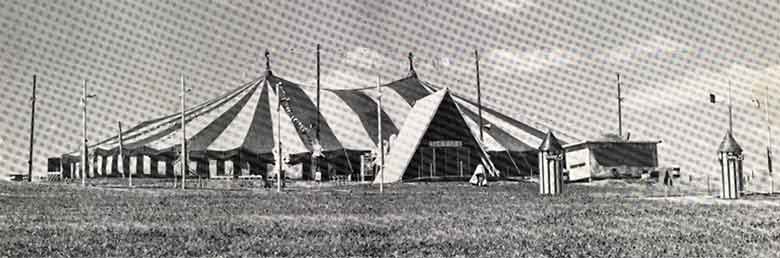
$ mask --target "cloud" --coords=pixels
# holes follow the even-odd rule
[[[654,53],[672,53],[689,49],[685,44],[663,36],[657,35],[645,41],[638,44],[619,48],[611,52],[610,59],[620,61],[627,60],[639,55]]]
[[[537,49],[526,51],[519,50],[495,49],[488,52],[483,59],[490,62],[505,67],[512,72],[520,72],[533,73],[554,67],[566,65],[574,62],[579,55],[572,52],[556,48],[552,49]]]
[[[392,60],[388,58],[379,52],[370,48],[358,47],[342,53],[342,58],[338,59],[337,69],[334,69],[327,73],[321,75],[321,82],[324,88],[339,89],[373,86],[377,80],[378,69],[386,69],[386,66],[394,64]],[[311,79],[304,81],[303,85],[316,85],[316,79]]]
[[[532,2],[525,0],[487,0],[485,1],[477,1],[480,2],[476,9],[484,13],[492,13],[496,12],[505,13],[509,13],[519,9],[523,8]]]

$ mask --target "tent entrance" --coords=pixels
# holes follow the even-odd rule
[[[471,148],[461,146],[455,147],[441,146],[443,147],[420,147],[415,155],[416,167],[411,169],[417,173],[408,173],[416,176],[415,179],[422,180],[428,179],[433,180],[460,179],[469,177],[471,173],[470,169],[472,166]]]

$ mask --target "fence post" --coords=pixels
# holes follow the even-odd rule
[[[710,177],[711,176],[707,175],[707,195],[711,195],[710,184]]]

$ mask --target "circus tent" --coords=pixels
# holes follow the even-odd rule
[[[277,76],[269,70],[265,74],[218,97],[189,108],[184,112],[191,172],[210,177],[253,175],[264,175],[272,170],[279,142],[287,163],[300,166],[298,177],[311,178],[311,153],[321,150],[323,162],[319,162],[320,171],[326,171],[328,175],[343,174],[358,174],[361,167],[361,156],[377,150],[379,131],[377,127],[377,87],[350,89],[322,89],[317,102],[317,88],[294,83]],[[123,137],[123,161],[119,156],[119,137],[115,136],[91,145],[87,176],[116,176],[125,171],[135,176],[170,177],[180,173],[175,167],[181,150],[181,119],[178,113],[143,122],[125,131]],[[493,110],[483,108],[483,124],[488,125],[481,143],[502,176],[522,176],[535,173],[536,150],[532,147],[540,144],[544,136],[543,132]],[[422,80],[413,71],[408,77],[382,85],[381,136],[393,148],[393,138],[397,136],[404,121],[417,118],[412,108],[417,101],[442,89]],[[452,98],[462,111],[466,124],[474,135],[479,135],[477,105],[467,98],[452,94]],[[80,153],[75,152],[63,155],[63,171],[65,175],[78,176]],[[281,100],[281,113],[276,111],[278,100]]]

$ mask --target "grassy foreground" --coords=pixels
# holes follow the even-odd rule
[[[0,257],[253,257],[262,256],[369,257],[380,256],[413,257],[774,257],[780,256],[780,212],[777,199],[762,200],[773,204],[746,201],[708,204],[641,198],[629,198],[618,189],[580,185],[569,186],[564,195],[556,197],[539,197],[535,183],[504,182],[485,188],[472,187],[463,183],[400,184],[387,187],[385,195],[379,195],[376,188],[365,186],[338,186],[319,188],[296,188],[280,194],[263,189],[215,190],[129,189],[52,184],[32,184],[0,182]]]

